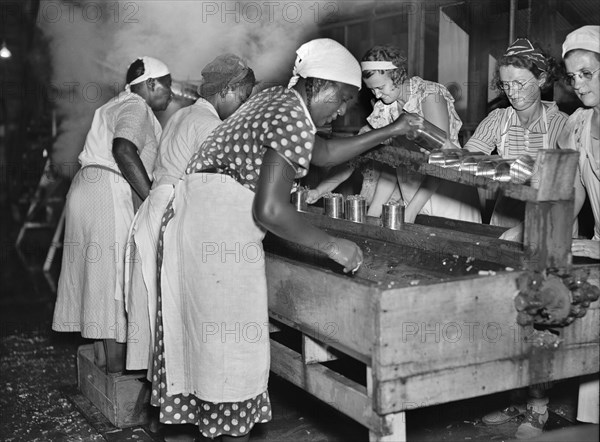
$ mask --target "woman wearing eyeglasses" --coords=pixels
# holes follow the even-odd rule
[[[497,62],[493,84],[508,97],[510,107],[493,110],[479,125],[470,140],[466,143],[465,148],[472,151],[480,151],[489,155],[496,151],[503,158],[514,159],[522,155],[528,155],[535,158],[539,149],[556,149],[558,138],[567,120],[567,115],[559,111],[555,102],[543,101],[541,97],[543,91],[550,88],[558,77],[558,65],[553,58],[548,56],[526,38],[518,38]],[[499,195],[490,224],[510,228],[517,226],[524,219],[524,206],[522,202]],[[503,239],[513,239],[509,231],[504,234]],[[515,240],[520,230],[515,228]]]
[[[567,80],[582,103],[584,107],[580,108],[571,115],[559,140],[559,144],[561,148],[576,150],[580,152],[578,172],[575,182],[575,213],[578,214],[585,200],[586,190],[591,204],[595,222],[594,235],[592,239],[574,239],[572,245],[572,255],[600,259],[600,102],[600,26],[585,26],[574,31],[568,35],[563,45],[563,56],[567,72]]]

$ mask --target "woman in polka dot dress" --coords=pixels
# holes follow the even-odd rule
[[[266,281],[262,241],[266,229],[283,238],[323,252],[343,266],[345,273],[359,268],[362,262],[362,252],[354,242],[332,236],[304,222],[289,202],[293,181],[307,174],[310,162],[321,165],[342,163],[390,137],[405,134],[410,123],[400,122],[352,139],[326,141],[316,137],[316,125],[322,125],[345,113],[347,105],[360,88],[361,76],[359,64],[344,47],[331,39],[318,39],[307,43],[299,49],[292,79],[288,88],[274,87],[256,94],[211,134],[190,161],[184,177],[176,186],[172,200],[165,213],[158,246],[159,293],[152,381],[152,405],[160,407],[160,422],[171,424],[191,423],[198,426],[202,435],[212,438],[247,440],[253,425],[271,420],[271,409],[267,388],[270,361]]]

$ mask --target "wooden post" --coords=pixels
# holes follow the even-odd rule
[[[532,187],[538,187],[538,194],[537,201],[528,201],[526,205],[524,240],[524,244],[528,250],[528,257],[525,261],[525,267],[530,270],[541,270],[551,267],[563,267],[571,264],[571,256],[570,252],[574,209],[573,195],[574,191],[573,185],[578,161],[579,153],[574,151],[555,151],[539,151],[536,163],[538,172],[534,174],[532,181]]]
[[[406,415],[404,411],[400,412],[392,413],[384,416],[385,426],[391,430],[391,434],[383,436],[371,430],[369,432],[369,442],[404,442],[407,440],[406,431]],[[373,371],[371,367],[367,366],[366,381],[367,379],[367,394],[372,400],[373,396],[375,382],[373,378]]]
[[[424,40],[425,36],[424,29],[424,19],[423,6],[419,3],[412,3],[410,10],[407,10],[408,30],[408,75],[411,76],[417,75],[422,76],[424,71]]]
[[[483,0],[476,2],[468,2],[469,23],[471,31],[469,38],[468,95],[467,118],[466,123],[478,123],[486,116],[488,81],[489,33],[489,11],[490,9],[488,0]]]

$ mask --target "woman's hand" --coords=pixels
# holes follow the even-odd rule
[[[393,130],[392,136],[405,136],[415,128],[421,127],[422,129],[424,119],[420,116],[412,113],[405,112],[398,116],[400,117],[388,126]]]
[[[335,238],[328,246],[327,254],[329,258],[340,264],[344,267],[344,273],[352,272],[353,273],[357,271],[363,261],[363,254],[361,249],[354,242],[340,238]]]
[[[309,189],[307,193],[306,200],[307,204],[313,204],[317,202],[322,196],[322,193],[317,189]]]
[[[579,239],[574,239],[572,242],[572,252],[573,256],[577,256],[586,257],[594,259],[600,259],[600,241],[595,240]]]

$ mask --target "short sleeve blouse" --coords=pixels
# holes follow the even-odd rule
[[[191,159],[186,169],[186,174],[206,171],[222,173],[232,176],[244,186],[254,191],[258,182],[262,160],[267,148],[273,149],[287,161],[294,169],[296,179],[306,175],[312,155],[316,128],[304,103],[296,91],[278,86],[263,91],[254,96],[232,115],[210,135]]]

